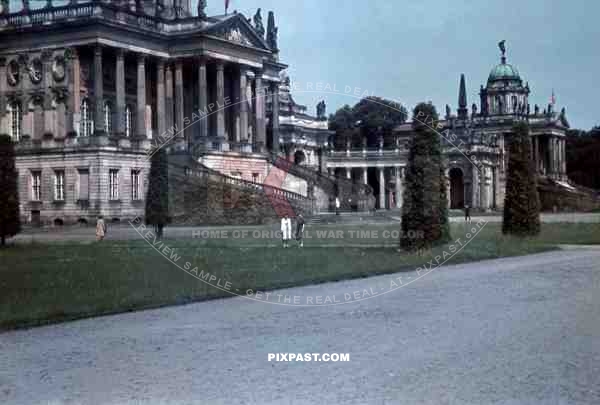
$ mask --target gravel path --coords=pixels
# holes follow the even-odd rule
[[[286,307],[236,298],[86,320],[0,334],[0,404],[330,404],[600,404],[600,251],[579,249],[444,267],[397,291],[357,303],[325,307]],[[369,288],[373,285],[393,279],[394,275],[283,290],[286,295],[340,295]],[[267,353],[350,353],[350,362],[268,362]]]
[[[86,227],[71,226],[62,228],[49,227],[40,229],[28,229],[8,242],[27,243],[36,242],[40,243],[55,242],[86,242],[90,243],[95,241],[95,227],[91,226]],[[266,229],[264,226],[224,226],[214,227],[208,226],[194,227],[177,226],[165,228],[165,235],[170,238],[192,238],[195,232],[199,232],[203,230],[216,230]],[[600,213],[559,213],[555,214],[541,214],[541,220],[545,223],[600,223]],[[109,224],[107,240],[123,240],[140,239],[138,235],[130,224],[124,223],[117,225]],[[381,224],[381,218],[370,222],[368,217],[363,221],[356,218],[349,217],[342,222],[332,225],[333,228],[337,226],[343,229],[346,225],[369,224]],[[491,223],[498,223],[502,221],[502,216],[489,215],[478,217],[473,215],[472,220],[475,224],[481,219]],[[450,222],[464,223],[464,217],[450,217]],[[391,220],[400,221],[400,217],[390,216]],[[271,229],[278,230],[280,225],[274,224]]]

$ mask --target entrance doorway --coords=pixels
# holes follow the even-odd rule
[[[464,208],[464,182],[463,173],[461,169],[457,168],[452,168],[449,173],[450,179],[450,185],[451,209],[460,209]]]

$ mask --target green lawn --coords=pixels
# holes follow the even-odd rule
[[[0,329],[21,327],[111,313],[183,303],[232,295],[228,292],[210,286],[179,269],[147,242],[141,239],[124,242],[107,241],[91,244],[63,243],[41,244],[21,244],[0,250]],[[242,294],[247,289],[264,290],[403,271],[412,271],[448,250],[450,246],[442,246],[421,256],[404,254],[398,251],[391,231],[398,231],[398,224],[390,225],[346,226],[322,226],[310,228],[303,250],[294,245],[288,249],[282,249],[277,239],[253,239],[251,230],[247,238],[232,238],[231,232],[226,239],[164,239],[163,244],[176,251],[179,266],[189,261],[191,270],[196,267],[230,284],[230,290]],[[447,261],[453,263],[533,253],[554,249],[557,244],[600,244],[600,224],[543,224],[540,237],[526,240],[501,236],[499,224],[486,224],[475,237],[467,238],[467,232],[477,225],[452,224],[453,240],[460,238],[464,248]],[[271,228],[248,228],[261,231]],[[364,232],[351,234],[352,230]]]

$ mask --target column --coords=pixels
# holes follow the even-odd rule
[[[7,100],[5,94],[7,85],[6,80],[0,79],[0,134],[7,134],[11,132],[6,128],[8,126],[7,122],[6,113]],[[6,78],[6,69],[7,62],[5,57],[0,57],[0,78]],[[3,13],[7,11],[4,9]]]
[[[386,206],[385,201],[385,178],[384,167],[380,167],[379,169],[378,167],[379,173],[379,201],[380,209],[385,209]]]
[[[402,168],[398,167],[395,167],[395,180],[396,202],[396,208],[401,208],[403,203],[403,195],[402,172]]]
[[[145,62],[145,55],[141,54],[138,54],[137,63],[137,98],[136,121],[136,129],[137,135],[141,138],[146,138],[147,134],[146,121],[146,85]]]
[[[498,167],[494,166],[492,169],[492,207],[494,210],[498,208],[499,191],[498,176]]]
[[[80,108],[81,104],[80,95],[80,67],[77,49],[71,48],[65,51],[65,55],[67,67],[68,83],[68,92],[66,130],[67,135],[73,135],[79,132],[80,114]]]
[[[102,55],[102,48],[100,45],[96,45],[94,52],[94,135],[105,135],[103,109],[104,98],[103,95],[103,78]]]
[[[217,137],[223,140],[225,137],[225,116],[224,105],[225,101],[224,88],[224,65],[222,61],[218,61],[216,66],[217,78],[216,82],[217,90]]]
[[[182,60],[176,60],[175,65],[175,126],[177,129],[177,133],[176,138],[185,138],[184,133],[184,102],[183,83]]]
[[[239,145],[235,146],[241,151],[239,144],[241,141],[241,107],[242,101],[241,78],[241,74],[233,74],[230,80],[232,80],[233,84],[232,100],[230,100],[231,105],[229,107],[230,114],[232,122],[231,128],[233,132],[232,137],[232,141]],[[241,66],[239,66],[241,72]]]
[[[255,136],[258,152],[262,152],[265,150],[266,140],[266,133],[265,106],[264,100],[265,94],[263,87],[262,76],[262,71],[258,69],[255,73],[255,107],[256,121]]]
[[[534,135],[533,140],[533,159],[535,167],[535,173],[537,174],[539,170],[539,154],[538,137]]]
[[[368,185],[368,169],[369,168],[365,167],[363,169],[363,183],[366,185]]]
[[[119,137],[125,135],[125,123],[126,119],[125,114],[126,107],[125,94],[125,71],[124,50],[120,48],[116,50],[116,72],[115,76],[116,80],[115,82],[116,92],[116,132]]]
[[[250,143],[256,144],[255,119],[254,108],[254,101],[252,92],[253,80],[254,76],[252,72],[246,72],[246,81],[247,85],[245,94],[247,98],[245,105],[246,105],[247,115],[247,128],[248,126],[247,138],[252,142]]]
[[[480,206],[483,210],[487,210],[488,209],[487,200],[487,167],[483,166],[481,169],[480,178]]]
[[[163,59],[159,59],[156,66],[157,82],[157,104],[156,108],[157,118],[157,130],[159,139],[166,136],[166,122],[165,89],[165,64]]]
[[[562,174],[565,178],[567,175],[567,141],[564,137],[561,141],[562,149],[561,147],[562,170]]]
[[[208,102],[207,81],[207,75],[206,58],[200,56],[197,61],[198,63],[198,107],[201,112],[200,114],[201,118],[197,124],[199,127],[199,138],[205,138],[208,136],[208,115],[207,106]],[[200,142],[204,142],[204,139],[201,139]]]
[[[272,116],[271,120],[272,148],[272,152],[276,154],[279,152],[279,83],[273,83],[272,88]]]
[[[174,98],[173,93],[173,76],[172,69],[171,65],[166,65],[165,76],[165,105],[166,111],[165,116],[166,130],[170,137],[174,132],[172,134],[174,123],[174,107],[173,102]]]
[[[471,208],[476,208],[479,200],[478,195],[479,195],[478,191],[479,181],[479,173],[476,165],[472,165],[472,173],[471,188],[472,188],[471,192],[472,192],[470,204],[469,204]]]
[[[241,142],[247,142],[248,136],[248,111],[247,88],[247,75],[245,70],[243,66],[240,67],[239,86],[240,97],[238,106],[239,108],[239,130],[240,128],[239,136]]]
[[[44,134],[51,134],[55,136],[60,135],[55,133],[54,127],[55,121],[55,112],[53,106],[53,95],[51,90],[52,78],[52,67],[53,57],[52,51],[46,50],[42,52],[41,57],[43,65],[43,78],[42,76],[44,92],[43,111],[44,123]],[[60,134],[61,138],[64,134]]]

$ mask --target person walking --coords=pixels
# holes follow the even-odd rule
[[[105,236],[106,232],[106,225],[104,221],[102,216],[98,216],[97,222],[96,225],[96,240],[99,241],[103,240]]]
[[[465,208],[465,222],[471,223],[470,209],[469,205],[466,205]]]
[[[336,197],[335,202],[336,211],[336,215],[339,215],[340,207],[340,202],[339,197]]]
[[[286,214],[281,220],[281,229],[282,235],[283,247],[286,248],[289,246],[289,241],[291,238],[291,220]]]
[[[304,219],[302,215],[303,214],[299,214],[296,221],[296,239],[299,243],[299,247],[303,247],[303,235],[305,223]]]

